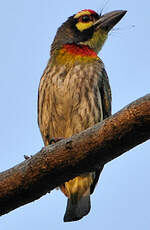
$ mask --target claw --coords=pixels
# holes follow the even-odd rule
[[[29,155],[24,155],[24,159],[26,160],[32,157],[32,155],[28,156]]]
[[[65,138],[63,137],[60,137],[56,138],[51,138],[49,144],[53,144],[56,143],[61,140]]]

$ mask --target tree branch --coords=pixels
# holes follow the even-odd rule
[[[144,97],[139,99],[127,106],[117,113],[98,124],[86,130],[81,133],[52,145],[45,147],[31,158],[8,170],[0,173],[0,216],[18,207],[35,200],[66,181],[84,172],[91,171],[97,168],[100,164],[105,164],[137,145],[149,139],[150,137],[150,93]]]

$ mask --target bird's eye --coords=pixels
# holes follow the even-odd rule
[[[83,22],[87,22],[91,21],[91,16],[89,15],[83,15],[80,20]]]

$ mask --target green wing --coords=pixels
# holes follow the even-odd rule
[[[109,83],[109,80],[106,72],[105,69],[103,69],[102,74],[102,81],[100,87],[99,87],[101,95],[102,101],[103,115],[103,119],[104,119],[110,116],[111,114],[111,101],[112,103],[111,91]]]
[[[99,88],[101,96],[102,101],[103,115],[103,119],[105,119],[111,115],[111,101],[112,101],[110,85],[109,84],[109,80],[106,72],[104,68],[103,67],[102,72],[99,83]],[[96,170],[95,173],[94,179],[90,189],[90,193],[92,194],[99,179],[100,174],[104,167],[104,165],[103,165],[99,167],[100,168]]]

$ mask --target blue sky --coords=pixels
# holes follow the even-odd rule
[[[23,161],[23,154],[33,154],[40,150],[43,144],[37,123],[37,96],[39,80],[46,65],[49,57],[49,49],[57,29],[66,18],[83,9],[90,8],[99,12],[104,7],[103,12],[120,9],[129,11],[123,19],[113,30],[99,55],[102,59],[105,65],[110,81],[113,97],[113,114],[137,98],[149,93],[150,77],[150,32],[149,28],[150,16],[149,12],[150,4],[148,0],[141,1],[131,0],[121,1],[117,0],[73,1],[69,1],[65,0],[61,1],[55,0],[52,4],[50,0],[15,0],[11,1],[6,0],[1,2],[0,11],[0,103],[1,107],[0,120],[0,138],[1,142],[0,155],[0,171],[5,170]],[[150,146],[149,141],[130,151],[106,165],[94,194],[92,196],[92,208],[90,214],[80,221],[73,223],[63,223],[63,217],[66,205],[66,199],[61,192],[55,190],[38,200],[15,210],[12,212],[0,218],[0,230],[46,229],[85,229],[98,228],[102,230],[124,230],[128,229],[145,230],[150,229],[150,216],[149,209],[150,203],[149,196],[150,192],[149,167],[150,157],[149,152]]]

